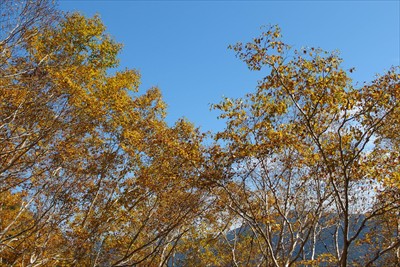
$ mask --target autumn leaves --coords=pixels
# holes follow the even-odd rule
[[[119,71],[112,75],[108,73],[109,69],[117,66],[117,55],[121,46],[109,38],[104,31],[105,27],[97,17],[89,19],[77,14],[66,15],[53,24],[44,24],[46,14],[41,13],[42,23],[26,25],[17,41],[6,38],[2,48],[6,51],[13,49],[16,53],[2,61],[1,84],[1,208],[0,259],[2,265],[66,266],[130,265],[145,262],[151,264],[167,262],[178,241],[203,211],[204,193],[196,187],[202,157],[201,144],[202,135],[189,123],[182,120],[173,127],[168,127],[164,121],[165,106],[159,90],[154,88],[139,96],[132,97],[139,85],[139,74],[133,70]],[[33,14],[42,8],[49,7],[52,3],[45,1],[38,3],[22,1],[18,3]],[[42,71],[31,71],[30,66]]]
[[[398,233],[400,204],[399,199],[399,69],[393,68],[370,83],[358,88],[353,85],[337,54],[312,48],[295,52],[283,42],[278,26],[269,28],[252,42],[231,47],[250,69],[266,72],[255,91],[240,99],[226,99],[214,106],[226,121],[226,129],[211,136],[200,132],[191,122],[180,120],[171,128],[164,120],[166,106],[158,89],[153,88],[140,95],[136,94],[141,76],[134,70],[123,70],[110,74],[109,69],[118,66],[118,53],[122,47],[105,33],[105,28],[99,17],[87,18],[79,14],[57,15],[50,20],[45,10],[54,10],[51,1],[24,2],[17,1],[22,11],[21,16],[35,17],[3,32],[0,50],[0,264],[6,266],[172,266],[274,266],[319,265],[360,266],[398,262],[400,241]],[[214,138],[213,144],[205,145],[205,138]],[[9,26],[14,22],[9,16]]]

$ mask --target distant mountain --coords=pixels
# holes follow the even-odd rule
[[[327,253],[335,255],[336,248],[335,244],[336,226],[332,226],[322,229],[317,239],[315,250],[315,254],[316,256]],[[363,267],[365,256],[372,257],[371,253],[376,253],[375,244],[357,244],[356,250],[353,243],[350,248],[348,258],[349,266],[354,266],[350,264],[358,262]],[[224,238],[221,238],[221,242],[234,242],[235,237],[244,237],[252,235],[251,227],[244,225],[228,232]],[[354,235],[356,230],[361,226],[361,222],[365,219],[365,215],[353,215],[351,218],[351,224],[353,227],[350,231],[349,235],[350,237]],[[365,224],[357,239],[363,239],[366,233],[381,231],[381,226],[374,226],[374,228],[369,224]],[[171,260],[167,266],[185,266],[183,263],[185,259],[185,255],[181,253],[177,253],[174,257],[174,261],[173,265]],[[311,255],[311,245],[309,241],[304,248],[304,258],[309,259]],[[340,226],[337,232],[339,248],[343,247],[343,235]],[[395,263],[392,265],[383,264],[383,258],[376,261],[374,266],[396,267],[400,266]],[[322,226],[329,218],[326,217],[320,221]],[[328,264],[319,265],[322,266],[332,266]],[[277,236],[275,241],[277,243]]]

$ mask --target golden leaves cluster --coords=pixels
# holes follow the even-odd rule
[[[140,74],[134,70],[114,71],[110,69],[118,66],[118,53],[122,47],[106,34],[104,25],[98,17],[90,18],[74,13],[63,16],[55,24],[33,25],[24,31],[19,53],[8,59],[3,59],[0,80],[0,207],[0,261],[2,265],[69,266],[129,265],[141,263],[161,264],[167,260],[177,241],[193,226],[196,219],[203,211],[204,200],[203,190],[197,187],[204,154],[201,142],[204,136],[191,124],[184,120],[178,121],[175,126],[169,127],[164,120],[166,106],[158,89],[154,87],[142,94],[136,95],[140,82]]]

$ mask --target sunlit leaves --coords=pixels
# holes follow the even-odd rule
[[[353,84],[349,75],[354,69],[344,70],[338,53],[311,47],[294,50],[283,41],[279,27],[268,27],[260,36],[245,44],[239,43],[231,47],[251,70],[261,71],[266,75],[259,82],[255,91],[239,99],[226,98],[214,106],[226,124],[225,129],[213,135],[216,141],[205,148],[205,139],[210,137],[183,118],[170,127],[165,121],[166,107],[160,90],[155,87],[139,94],[140,74],[132,69],[118,70],[118,54],[122,46],[108,35],[99,17],[88,18],[76,13],[59,16],[57,20],[41,11],[53,9],[48,1],[27,1],[27,15],[21,21],[23,26],[0,41],[0,263],[10,265],[63,266],[161,266],[173,263],[192,266],[223,265],[235,266],[258,265],[272,266],[372,264],[394,262],[400,245],[398,229],[400,180],[399,159],[399,72],[395,67],[361,87]],[[366,247],[372,252],[349,260],[349,255]],[[324,251],[316,250],[318,242],[324,242]]]
[[[359,88],[353,85],[348,73],[341,66],[342,61],[337,52],[330,53],[314,47],[293,50],[282,41],[279,27],[273,26],[249,43],[230,46],[251,70],[264,70],[268,74],[261,80],[255,92],[234,100],[228,98],[213,107],[221,111],[220,117],[227,120],[225,130],[216,134],[215,139],[226,144],[224,151],[233,173],[228,176],[237,185],[237,189],[228,184],[221,185],[231,201],[226,207],[245,221],[258,236],[257,240],[269,249],[263,252],[266,257],[271,259],[273,267],[295,262],[301,257],[309,264],[325,260],[344,266],[349,263],[348,256],[351,250],[357,250],[354,240],[364,240],[365,225],[372,227],[369,223],[394,211],[399,212],[398,193],[398,131],[394,130],[398,127],[399,91],[399,77],[398,68],[393,68],[383,75]],[[327,254],[315,255],[313,248],[321,230],[334,225],[344,240],[339,246],[333,239]],[[382,242],[376,250],[393,251],[400,243],[397,236],[388,239],[386,243]],[[282,227],[274,230],[273,224],[265,222],[265,216],[272,216]],[[375,258],[364,257],[365,262],[378,260],[379,256]],[[273,248],[276,243],[284,242],[286,246]],[[302,255],[293,252],[302,250],[308,253]],[[314,219],[309,220],[310,213]],[[331,250],[338,253],[330,254]],[[395,227],[391,231],[396,232]]]
[[[187,121],[181,120],[173,127],[168,127],[164,120],[166,107],[158,88],[153,88],[139,95],[134,95],[138,90],[140,77],[137,71],[128,69],[113,72],[110,68],[119,66],[117,55],[122,47],[106,34],[104,26],[98,17],[88,18],[76,13],[67,15],[54,24],[41,27],[34,25],[25,31],[22,39],[24,51],[8,64],[4,72],[17,74],[1,77],[1,117],[0,132],[1,144],[0,189],[2,218],[0,233],[1,263],[23,264],[106,265],[130,265],[144,262],[161,264],[167,260],[176,243],[195,223],[199,215],[204,213],[205,193],[198,188],[203,162],[202,134]]]

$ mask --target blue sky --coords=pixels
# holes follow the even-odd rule
[[[61,9],[67,11],[78,11],[88,16],[99,14],[107,28],[108,33],[124,45],[120,58],[122,68],[128,67],[139,70],[142,76],[141,92],[153,86],[158,86],[161,90],[168,107],[167,121],[171,124],[181,117],[185,117],[203,130],[217,131],[223,129],[223,122],[217,119],[217,111],[210,111],[210,104],[219,102],[223,96],[235,98],[252,91],[263,73],[248,71],[244,63],[235,58],[233,51],[228,50],[226,46],[240,41],[245,42],[258,35],[262,25],[278,24],[281,28],[285,41],[296,48],[307,46],[321,47],[326,50],[340,50],[346,68],[355,67],[356,71],[352,76],[355,81],[369,81],[378,73],[382,73],[393,65],[400,66],[400,1],[133,1],[77,1],[60,0],[59,4]]]

